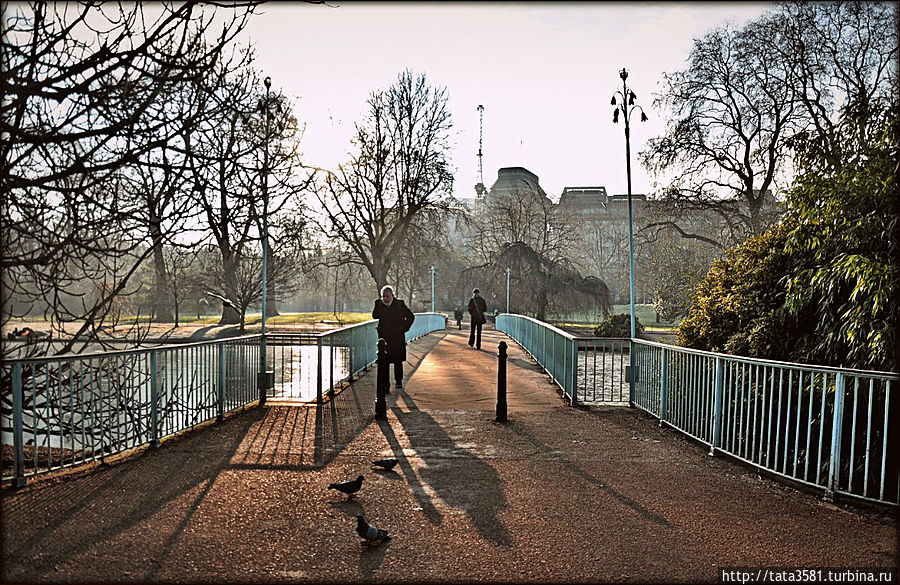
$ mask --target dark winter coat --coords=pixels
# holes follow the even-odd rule
[[[485,299],[480,296],[472,296],[468,303],[467,309],[471,316],[471,322],[474,324],[483,324],[486,322],[485,313],[487,309],[487,305]]]
[[[415,318],[413,313],[402,300],[395,297],[389,307],[381,299],[377,299],[372,313],[372,318],[378,320],[377,330],[379,338],[383,338],[387,341],[388,362],[406,361],[406,345],[405,334],[411,327]]]

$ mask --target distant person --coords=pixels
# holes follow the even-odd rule
[[[481,345],[482,325],[486,322],[485,313],[487,306],[485,299],[481,297],[479,288],[473,289],[473,296],[469,299],[467,309],[471,316],[470,335],[468,345],[480,349]]]
[[[411,327],[415,318],[413,312],[405,305],[404,301],[394,296],[394,292],[392,286],[384,286],[381,290],[381,298],[376,300],[372,315],[373,319],[378,319],[377,331],[379,338],[383,338],[387,343],[387,363],[394,363],[395,388],[402,388],[403,372],[403,363],[406,359],[406,345],[405,334]]]
[[[461,324],[463,317],[463,312],[461,307],[456,307],[454,311],[454,317],[459,330],[461,330]]]

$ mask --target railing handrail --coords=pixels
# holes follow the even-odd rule
[[[102,357],[118,357],[136,353],[168,350],[175,351],[186,348],[201,346],[225,342],[245,341],[259,338],[263,335],[259,333],[233,337],[227,337],[183,343],[163,343],[157,346],[149,347],[140,347],[123,350],[101,351],[82,353],[71,353],[40,357],[4,359],[3,363],[20,363],[24,365],[39,365],[56,361],[68,361],[80,359],[94,359]],[[102,343],[98,341],[85,341],[85,343]]]
[[[796,370],[811,370],[869,376],[874,378],[900,380],[900,374],[896,373],[874,370],[862,370],[812,364],[804,364],[797,362],[789,362],[744,356],[700,350],[636,338],[629,341],[669,350],[715,358],[720,358],[762,365],[771,365]]]
[[[374,319],[370,319],[365,321],[357,323],[346,325],[335,329],[331,329],[326,331],[316,332],[311,333],[316,337],[325,337],[340,332],[347,331],[351,330],[355,328],[364,327],[369,324],[375,321]]]
[[[573,335],[550,324],[529,316],[511,313],[500,313],[496,317],[505,316],[528,320],[542,327],[557,333],[570,340],[579,339],[579,337]]]

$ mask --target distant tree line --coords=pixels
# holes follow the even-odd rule
[[[275,290],[288,290],[291,280],[285,267],[295,250],[286,251],[280,242],[296,243],[305,226],[290,212],[307,176],[300,172],[298,145],[302,131],[284,95],[267,90],[254,69],[252,51],[234,44],[259,2],[247,1],[230,3],[33,3],[4,5],[2,40],[3,87],[0,186],[2,193],[2,313],[4,321],[39,311],[59,330],[67,320],[82,324],[76,336],[96,336],[98,329],[120,317],[124,304],[147,283],[135,275],[152,265],[148,312],[158,321],[172,322],[185,290],[209,290],[233,301],[241,315],[259,297],[264,177],[267,181],[272,234],[270,282]]]

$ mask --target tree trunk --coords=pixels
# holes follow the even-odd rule
[[[274,279],[271,276],[273,266],[271,248],[267,246],[267,267],[266,300],[266,317],[270,317],[279,315],[277,307],[277,302],[275,296],[275,288],[273,284]]]
[[[229,250],[220,248],[222,257],[224,280],[224,291],[225,295],[232,303],[237,302],[237,283],[236,278],[238,263],[236,256]],[[243,331],[243,312],[239,312],[237,308],[232,304],[228,304],[223,301],[223,310],[219,325],[234,324],[239,323],[241,331]]]
[[[158,225],[151,226],[151,235],[154,247],[154,263],[155,273],[152,311],[155,315],[156,322],[169,323],[173,321],[173,315],[170,300],[171,297],[164,256],[162,237]]]
[[[223,302],[222,315],[218,324],[220,326],[240,323],[242,331],[243,329],[243,315],[232,305]]]
[[[376,284],[376,288],[380,291],[382,287],[388,284],[387,280],[387,276],[389,265],[379,258],[373,258],[372,262],[366,265]]]

